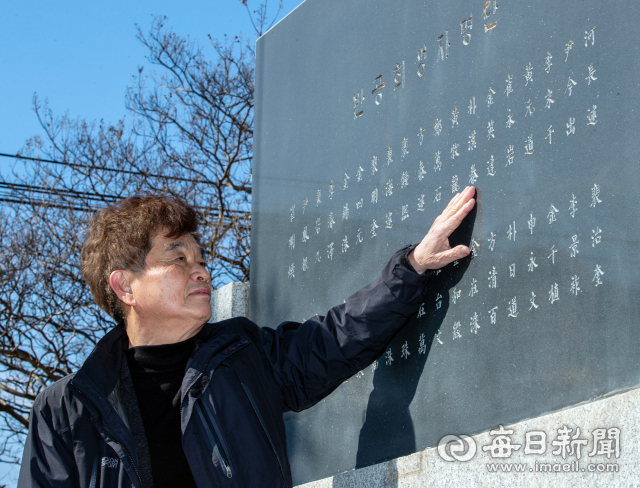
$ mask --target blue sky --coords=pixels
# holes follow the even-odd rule
[[[111,1],[107,2],[70,0],[64,1],[23,0],[19,2],[3,1],[0,9],[0,152],[16,154],[27,139],[42,132],[33,110],[32,99],[35,92],[43,102],[46,98],[53,113],[113,123],[126,116],[124,101],[125,90],[141,65],[147,65],[145,50],[136,38],[136,23],[144,30],[149,28],[153,14],[167,16],[166,24],[178,34],[199,40],[203,45],[208,44],[207,34],[220,39],[225,33],[231,37],[241,33],[255,42],[255,35],[246,10],[239,0],[196,0],[181,2],[161,0]],[[17,481],[17,468],[0,464],[0,485],[15,486]],[[279,20],[300,4],[302,0],[284,0]],[[0,172],[6,175],[14,160],[0,157]],[[250,8],[256,9],[263,0],[249,0]],[[270,0],[268,6],[274,13],[279,0]]]
[[[255,36],[245,8],[239,0],[194,0],[187,2],[138,0],[134,1],[112,0],[108,2],[68,0],[64,1],[23,0],[19,2],[2,2],[0,9],[0,63],[2,75],[0,79],[0,153],[16,153],[28,138],[41,132],[32,104],[33,96],[36,92],[41,100],[47,99],[54,114],[63,115],[66,111],[71,116],[114,123],[125,115],[124,101],[125,87],[131,83],[138,66],[147,64],[145,48],[136,40],[136,22],[144,30],[149,26],[153,15],[167,16],[167,25],[181,35],[188,35],[204,44],[208,43],[207,34],[219,39],[225,34],[232,36],[241,33],[255,41]],[[302,0],[284,0],[280,19],[297,6]],[[0,158],[0,170],[12,163],[12,159]],[[268,7],[274,13],[279,0],[269,0]],[[256,9],[263,0],[249,0],[249,6]]]

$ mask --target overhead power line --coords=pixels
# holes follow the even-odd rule
[[[43,162],[75,168],[90,169],[102,170],[103,171],[129,174],[134,175],[138,175],[150,178],[156,178],[177,181],[181,181],[195,183],[210,183],[207,181],[203,181],[173,176],[160,175],[146,172],[136,171],[100,166],[72,163],[65,161],[61,161],[17,155],[15,155],[4,153],[0,153],[0,157],[5,157],[23,160],[27,160],[39,162]]]

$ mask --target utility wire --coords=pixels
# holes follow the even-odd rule
[[[63,161],[59,161],[25,156],[0,153],[0,157],[5,157],[39,162],[43,162],[66,166],[74,168],[95,169],[106,171],[135,175],[139,175],[143,176],[177,181],[181,181],[195,183],[210,183],[207,181],[196,180],[174,176],[167,176],[144,172],[138,172],[129,170],[90,165],[85,165]]]

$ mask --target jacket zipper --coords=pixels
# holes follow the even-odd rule
[[[197,399],[195,405],[195,406],[203,422],[208,429],[208,433],[210,434],[214,450],[217,450],[221,462],[228,478],[232,478],[232,471],[230,463],[222,437],[216,423],[212,416],[208,416],[204,410],[201,400]]]
[[[278,462],[282,476],[286,480],[283,467],[279,456],[276,450],[275,445],[272,439],[268,430],[265,422],[249,389],[243,382],[241,384],[257,416],[268,439]]]
[[[113,438],[114,442],[120,446],[124,451],[127,455],[129,459],[139,481],[140,487],[143,487],[142,479],[137,469],[132,457],[126,447],[119,441],[105,423],[104,421],[100,421],[109,435]],[[76,390],[99,412],[100,411],[90,398],[79,389],[75,383],[76,382],[71,381],[71,383]]]

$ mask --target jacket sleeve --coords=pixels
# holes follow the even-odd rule
[[[46,414],[49,410],[43,398],[44,394],[40,394],[34,403],[30,418],[30,425],[24,449],[18,483],[18,488],[30,488],[34,487],[43,488],[71,488],[79,485],[75,478],[76,468],[75,460],[69,444],[52,426],[51,417]]]
[[[275,379],[279,385],[287,409],[300,411],[312,406],[330,393],[346,379],[364,368],[378,358],[396,333],[418,309],[426,293],[426,285],[432,271],[420,275],[412,269],[406,258],[408,252],[415,246],[408,246],[395,253],[391,260],[386,264],[380,277],[348,298],[345,303],[329,310],[326,316],[314,316],[303,323],[283,322],[276,330],[264,327],[260,330],[262,346],[272,367]]]

